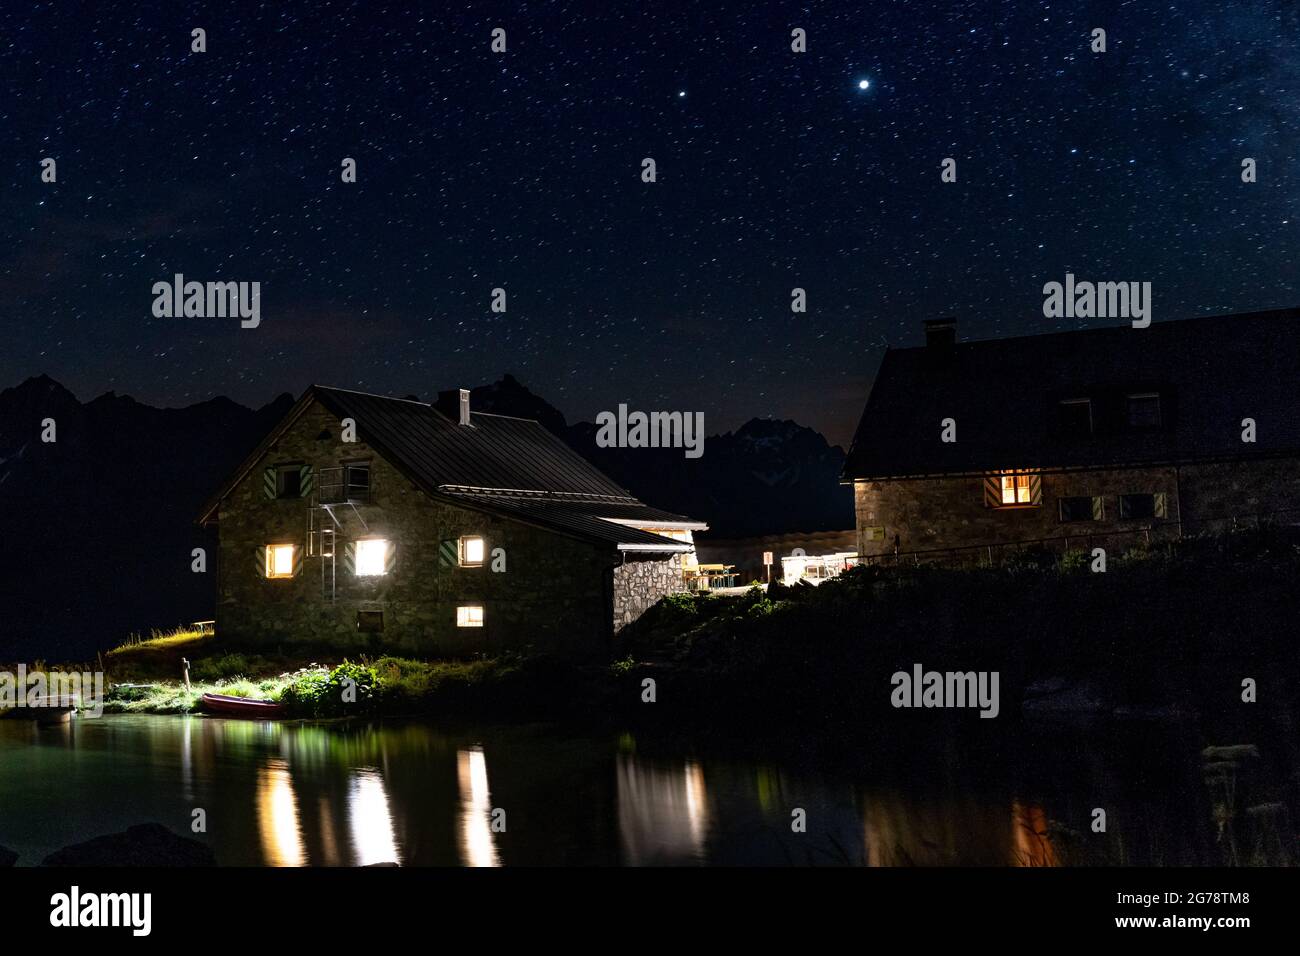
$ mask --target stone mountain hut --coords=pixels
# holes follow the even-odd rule
[[[693,556],[693,533],[708,525],[642,504],[535,421],[472,411],[464,389],[435,405],[313,385],[205,506],[198,521],[218,528],[216,628],[219,637],[243,644],[308,643],[436,656],[464,656],[513,648],[575,656],[605,655],[619,631],[666,595],[683,590],[683,557]]]

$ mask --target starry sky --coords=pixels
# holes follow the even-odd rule
[[[1300,6],[1281,0],[1142,2],[597,2],[263,4],[220,2],[0,5],[0,128],[8,177],[0,204],[0,388],[45,371],[86,400],[109,389],[158,405],[185,405],[222,394],[255,406],[314,382],[397,395],[488,383],[508,370],[576,421],[616,407],[702,411],[711,434],[755,416],[793,418],[847,445],[884,347],[920,344],[922,319],[955,315],[962,340],[1107,323],[1042,317],[1043,283],[1064,278],[1152,281],[1155,320],[1295,305],[1300,301]],[[261,282],[261,327],[241,330],[237,318],[154,318],[152,284],[181,272],[187,279]],[[357,160],[357,183],[339,181],[343,157]],[[41,159],[57,160],[57,183],[41,183]],[[1258,182],[1241,182],[1242,158],[1257,159]],[[489,311],[494,287],[507,290],[507,313]],[[790,311],[793,287],[807,290],[807,313]],[[207,31],[207,53],[191,53],[192,28]],[[1107,53],[1090,52],[1094,27],[1107,30]],[[941,182],[940,163],[956,158],[958,182]],[[791,52],[793,28],[807,31],[807,53]],[[507,52],[490,51],[493,28],[506,30]],[[657,182],[641,181],[643,158],[656,160]]]

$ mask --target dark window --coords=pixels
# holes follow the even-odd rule
[[[370,488],[370,463],[356,463],[345,466],[345,471],[347,491],[347,498],[361,500],[368,500]]]
[[[363,610],[357,611],[357,631],[367,633],[382,632],[384,628],[383,615],[383,611]]]
[[[1071,522],[1101,520],[1101,499],[1092,497],[1064,497],[1059,499],[1060,522]]]
[[[1120,496],[1120,518],[1128,520],[1149,519],[1155,517],[1155,494],[1129,494]]]
[[[277,474],[277,498],[296,498],[301,497],[301,471],[299,465],[292,465],[279,468]]]
[[[1093,429],[1091,401],[1087,399],[1078,399],[1074,400],[1064,400],[1059,403],[1058,413],[1063,435],[1073,437],[1092,435]]]
[[[1160,398],[1158,394],[1152,393],[1130,394],[1127,398],[1127,416],[1129,427],[1138,429],[1157,428],[1161,426],[1162,422]]]

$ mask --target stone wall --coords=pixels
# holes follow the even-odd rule
[[[1262,515],[1284,523],[1300,523],[1300,458],[1277,458],[1245,462],[1234,462],[1184,466],[1178,471],[1184,506],[1184,519],[1188,533],[1220,530],[1254,523]]]
[[[220,505],[217,628],[221,638],[250,643],[316,643],[368,652],[384,650],[430,656],[466,656],[523,647],[572,656],[607,653],[612,629],[612,572],[621,559],[614,551],[516,521],[431,499],[363,443],[342,443],[338,419],[315,404],[285,433]],[[321,468],[364,459],[371,463],[371,503],[334,509],[341,522],[333,603],[321,576],[328,563],[320,557],[304,557],[298,575],[288,579],[267,579],[264,568],[264,547],[276,543],[306,544],[310,498],[269,500],[263,492],[263,468],[293,462],[310,463],[318,480]],[[395,552],[390,572],[380,576],[358,577],[344,563],[345,540],[370,536],[387,538]],[[464,535],[482,535],[489,555],[483,567],[443,566],[438,544]],[[479,603],[485,607],[483,628],[456,627],[456,606]],[[358,632],[358,611],[383,611],[383,632]],[[505,572],[492,571],[492,551],[504,548]],[[626,603],[620,621],[639,602]]]
[[[1192,466],[1115,469],[1043,474],[1039,505],[998,508],[985,507],[982,477],[854,482],[858,551],[862,554],[891,554],[898,534],[900,552],[995,545],[1026,540],[1069,538],[1082,544],[1090,538],[1109,548],[1145,538],[1144,531],[1157,538],[1231,526],[1234,517],[1294,509],[1289,520],[1300,521],[1300,460],[1292,458]],[[1162,519],[1121,520],[1118,496],[1138,493],[1164,493],[1167,511]],[[1063,522],[1059,514],[1060,497],[1103,497],[1103,520]],[[884,528],[883,538],[870,539],[869,528]]]
[[[855,507],[858,529],[858,551],[862,554],[892,554],[895,534],[899,536],[899,551],[909,552],[994,545],[1011,542],[1063,537],[1111,536],[1116,544],[1144,537],[1133,533],[1148,530],[1157,535],[1176,533],[1179,503],[1174,469],[1154,468],[1042,474],[1042,496],[1038,505],[992,508],[985,506],[982,477],[922,479],[855,483]],[[1138,493],[1165,493],[1167,519],[1120,520],[1119,495]],[[1060,497],[1103,497],[1103,520],[1097,521],[1061,522],[1058,502]],[[870,541],[867,529],[884,527],[883,537]]]
[[[668,594],[682,592],[684,588],[681,555],[668,555],[661,557],[631,558],[613,569],[613,626],[616,634]]]

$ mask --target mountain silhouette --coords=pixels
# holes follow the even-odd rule
[[[216,534],[193,524],[200,506],[294,403],[287,393],[255,411],[222,396],[180,409],[160,409],[111,392],[84,403],[52,378],[42,375],[0,392],[0,502],[11,547],[0,549],[0,570],[10,602],[0,638],[0,662],[39,658],[51,661],[84,660],[136,633],[214,616]],[[713,538],[852,528],[852,490],[837,484],[845,455],[815,431],[790,421],[755,418],[733,432],[706,438],[702,458],[686,459],[681,449],[599,448],[593,423],[568,424],[563,414],[510,375],[470,391],[475,410],[535,419],[645,502],[709,522]],[[192,550],[207,548],[208,574],[191,571]],[[439,393],[438,406],[454,416],[456,391]],[[54,442],[41,440],[52,420]]]

